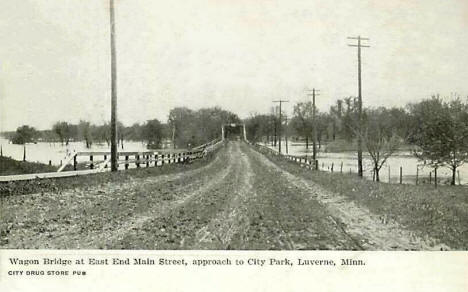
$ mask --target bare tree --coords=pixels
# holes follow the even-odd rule
[[[388,159],[390,157],[398,150],[402,143],[402,138],[397,135],[395,129],[391,123],[392,119],[390,117],[389,111],[382,108],[374,110],[367,110],[366,115],[367,123],[361,135],[361,137],[368,152],[372,160],[375,177],[375,181],[380,181],[379,172]]]

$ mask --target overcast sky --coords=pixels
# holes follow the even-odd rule
[[[116,12],[119,119],[126,125],[154,118],[166,121],[169,110],[177,106],[187,106],[195,109],[208,106],[220,106],[245,117],[254,112],[268,112],[275,98],[289,99],[292,103],[305,100],[305,89],[315,87],[321,89],[321,96],[317,98],[318,107],[324,111],[339,98],[357,95],[357,50],[347,46],[347,36],[361,35],[370,38],[371,49],[363,49],[363,98],[365,106],[393,106],[419,100],[435,93],[468,95],[468,1],[464,0],[345,0],[277,0],[204,0],[192,1],[116,0]],[[76,122],[82,119],[101,124],[110,119],[110,60],[108,0],[0,0],[0,130],[12,130],[21,125],[28,124],[40,129],[49,128],[57,120]]]

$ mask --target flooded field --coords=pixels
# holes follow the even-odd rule
[[[63,145],[60,143],[55,143],[39,142],[36,144],[31,143],[25,145],[26,151],[26,161],[33,162],[39,162],[47,164],[50,160],[53,165],[57,166],[65,161],[66,153],[76,151],[110,151],[110,147],[106,143],[100,144],[93,144],[91,148],[86,148],[85,143],[83,142],[72,142],[67,145]],[[2,147],[3,155],[17,160],[23,160],[24,150],[24,145],[18,145],[12,144],[6,139],[0,136],[0,144]],[[146,144],[141,142],[125,141],[123,150],[119,145],[119,151],[147,151]]]
[[[418,171],[418,183],[429,183],[430,175],[433,184],[434,176],[433,169],[417,159],[408,151],[399,151],[389,158],[380,171],[380,181],[385,182],[398,183],[400,178],[400,166],[402,169],[403,179],[403,183],[408,184],[416,184],[416,174]],[[332,166],[334,172],[350,172],[357,173],[357,152],[333,152],[335,153],[324,152],[320,148],[317,154],[317,158],[319,162],[319,169],[331,172]],[[312,156],[312,145],[309,145],[309,149],[306,149],[305,144],[301,143],[294,143],[288,142],[288,154],[293,155],[306,156]],[[363,151],[363,159],[364,176],[368,179],[373,180],[373,172],[372,161],[368,153]],[[468,185],[468,163],[458,169],[456,184]],[[448,184],[452,174],[450,169],[446,167],[442,167],[437,170],[438,179],[441,184]],[[286,155],[286,145],[283,141],[282,146],[282,153]],[[266,145],[272,149],[278,150],[278,146],[274,147]]]

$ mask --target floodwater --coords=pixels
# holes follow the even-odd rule
[[[429,183],[430,172],[433,184],[434,180],[434,176],[433,169],[417,159],[409,152],[399,151],[389,158],[380,171],[380,180],[384,182],[399,183],[400,177],[400,166],[402,170],[403,183],[408,184],[416,184],[416,175],[418,172],[418,183]],[[357,152],[349,152],[326,153],[318,149],[317,158],[319,162],[319,169],[331,172],[332,164],[334,172],[348,172],[357,173]],[[306,150],[305,144],[288,142],[288,155],[312,156],[312,145]],[[373,170],[372,161],[369,155],[364,150],[363,155],[363,164],[364,176],[368,179],[373,180]],[[444,184],[449,183],[453,172],[447,167],[442,167],[437,170],[438,182]],[[464,164],[458,170],[456,180],[456,184],[468,185],[468,164]],[[286,155],[286,145],[283,141],[282,146],[282,153]],[[278,146],[274,147],[268,145],[268,147],[278,151]]]
[[[65,162],[67,152],[79,151],[110,151],[110,147],[106,143],[100,144],[94,143],[91,148],[86,148],[86,147],[84,142],[70,142],[69,145],[63,145],[60,143],[55,143],[39,142],[36,144],[31,143],[25,145],[20,145],[10,144],[10,141],[0,136],[0,143],[2,150],[4,156],[17,160],[23,160],[24,148],[26,149],[26,161],[33,162],[38,162],[48,164],[50,160],[52,165],[58,166]],[[119,147],[118,151],[124,151],[135,152],[148,151],[144,142],[124,141],[124,148]]]

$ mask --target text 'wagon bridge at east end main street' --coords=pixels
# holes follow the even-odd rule
[[[59,172],[2,178],[1,187],[1,248],[46,248],[69,249],[73,248],[138,249],[212,249],[341,250],[443,250],[467,248],[467,234],[461,217],[466,216],[466,204],[457,206],[434,199],[443,197],[444,186],[389,184],[365,180],[336,167],[334,172],[324,171],[306,156],[292,156],[279,153],[272,148],[247,141],[246,127],[242,124],[224,124],[221,130],[221,138],[188,150],[160,152],[118,153],[118,172],[108,172],[109,153],[74,153]]]

